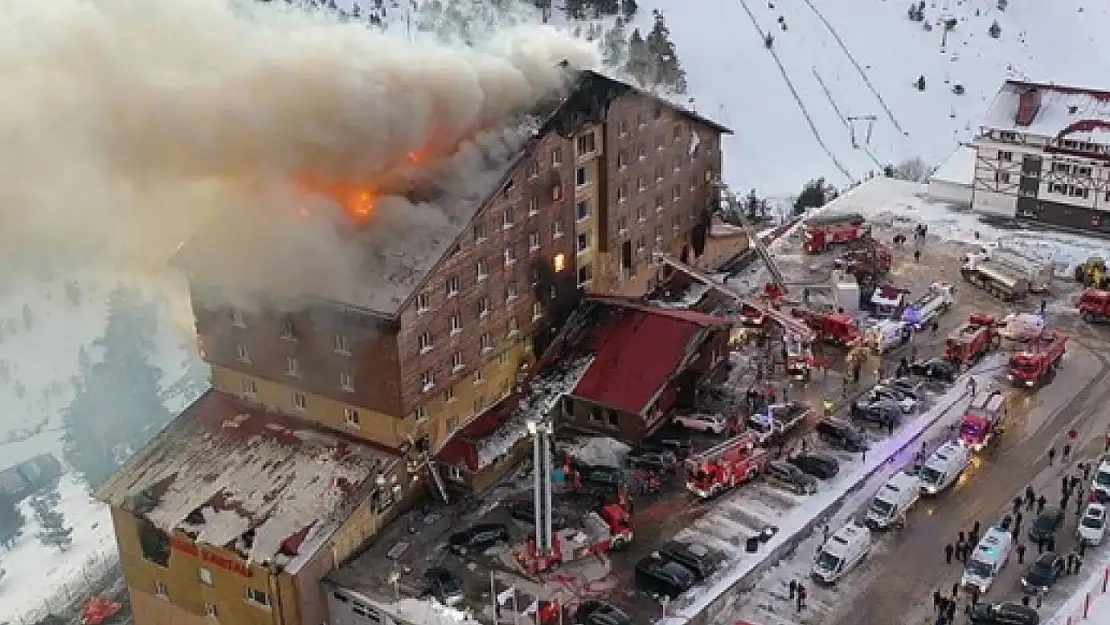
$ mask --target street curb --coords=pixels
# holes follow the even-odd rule
[[[857,481],[781,544],[774,548],[750,570],[728,587],[722,589],[698,612],[689,616],[671,616],[655,621],[655,625],[712,625],[716,619],[731,603],[736,593],[750,591],[765,573],[795,551],[798,546],[819,525],[824,523],[840,509],[847,498],[856,493],[899,452],[918,441],[925,432],[948,414],[953,407],[965,399],[969,393],[966,386],[963,391],[945,405],[939,404],[930,409],[936,413],[932,418],[915,422],[911,427],[916,429],[904,446],[894,449],[860,477]],[[953,387],[958,387],[965,378],[966,374],[959,377]]]

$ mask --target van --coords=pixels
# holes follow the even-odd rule
[[[920,497],[921,485],[919,477],[903,472],[899,472],[890,479],[878,492],[872,500],[868,509],[865,521],[870,528],[879,529],[885,529],[896,523],[904,522],[905,515]]]
[[[1000,571],[1008,562],[1012,545],[1012,534],[998,526],[991,526],[986,532],[968,559],[961,580],[961,585],[967,587],[978,587],[980,594],[985,594],[991,586]]]
[[[970,449],[960,443],[949,441],[944,444],[933,453],[922,467],[919,476],[922,492],[931,495],[936,495],[954,484],[969,464],[971,456]]]
[[[869,528],[851,521],[831,536],[819,550],[812,571],[813,577],[819,582],[827,584],[834,584],[856,566],[869,553],[871,545],[871,534]]]

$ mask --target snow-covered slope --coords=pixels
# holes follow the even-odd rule
[[[652,8],[663,11],[688,77],[695,108],[733,128],[737,135],[725,142],[726,181],[740,189],[755,187],[766,194],[796,191],[806,179],[824,175],[836,184],[849,181],[833,159],[857,179],[881,164],[918,156],[936,166],[977,128],[979,118],[1005,77],[1110,88],[1110,46],[1098,36],[1110,26],[1110,5],[1092,0],[1009,0],[1006,11],[998,11],[997,0],[928,0],[924,15],[932,30],[908,19],[909,0],[702,0],[692,5],[687,0],[641,0],[637,26],[649,28]],[[774,50],[831,156],[822,149],[745,6],[761,31],[774,33]],[[853,149],[845,117],[876,116],[868,146],[866,121],[854,122],[860,149]],[[942,27],[937,23],[947,16],[959,20],[942,51]],[[990,38],[987,30],[996,19],[1002,30],[999,39]],[[921,74],[927,79],[924,93],[912,85]],[[951,92],[955,83],[965,87],[963,96]],[[870,89],[854,63],[858,64],[875,90]],[[780,15],[788,28],[784,32],[777,22]]]

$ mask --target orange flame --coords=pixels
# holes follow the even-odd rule
[[[330,198],[342,206],[351,218],[359,222],[365,222],[371,216],[380,193],[374,185],[366,184],[356,184],[337,181],[327,181],[308,174],[299,177],[296,182],[301,188],[311,193]],[[301,209],[301,215],[308,215],[307,209]]]
[[[414,165],[421,165],[424,161],[424,154],[419,151],[410,151],[407,155],[408,160]]]

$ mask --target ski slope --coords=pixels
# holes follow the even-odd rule
[[[960,142],[970,140],[1000,84],[1007,77],[1110,88],[1110,46],[1096,35],[1110,27],[1110,5],[1089,0],[1055,0],[1051,3],[1010,0],[1006,11],[997,10],[997,0],[929,0],[924,13],[933,30],[908,19],[909,1],[884,0],[703,0],[692,6],[684,0],[641,0],[635,25],[649,30],[653,8],[664,12],[680,60],[687,71],[694,108],[730,126],[737,133],[725,142],[725,179],[737,189],[757,188],[764,194],[795,192],[805,181],[822,175],[838,185],[862,178],[880,165],[919,156],[933,166],[940,164]],[[958,19],[943,48],[941,18]],[[869,144],[866,138],[869,123],[845,118],[875,116]],[[989,37],[987,30],[996,19],[1002,30],[999,40]],[[774,35],[773,55],[764,46],[763,31]],[[912,85],[923,74],[927,81],[922,93]],[[859,149],[853,148],[850,127],[854,125]],[[951,92],[956,83],[965,87],[963,96]],[[783,32],[777,21],[780,15],[788,28]],[[806,113],[792,95],[791,84]]]

